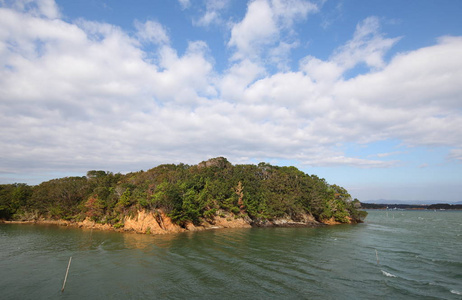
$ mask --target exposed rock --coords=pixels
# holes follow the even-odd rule
[[[248,228],[252,227],[250,223],[250,219],[248,218],[236,218],[236,216],[232,214],[228,213],[229,214],[223,214],[214,217],[213,224],[216,228]]]
[[[200,231],[209,229],[228,228],[250,228],[251,226],[249,218],[241,218],[229,213],[220,212],[220,215],[215,216],[215,218],[209,222],[204,220],[200,225],[196,225],[191,222],[186,223],[183,228],[173,223],[171,219],[162,211],[148,212],[142,210],[137,213],[136,217],[132,218],[126,217],[124,220],[124,231],[134,231],[138,233],[163,234],[170,233],[175,233],[189,231]]]
[[[288,216],[270,220],[265,219],[261,220],[254,220],[252,223],[253,226],[262,227],[297,227],[316,226],[323,225],[316,220],[311,214],[306,213],[304,214],[300,214],[292,218]]]
[[[124,231],[134,231],[138,233],[162,234],[171,233],[176,233],[185,231],[185,229],[180,227],[179,225],[173,224],[172,220],[162,211],[158,210],[154,212],[147,212],[144,210],[140,210],[137,214],[135,218],[125,217],[124,222]]]
[[[81,222],[77,222],[77,226],[80,228],[96,229],[103,230],[112,230],[114,229],[112,225],[108,224],[103,224],[97,223],[87,218],[83,221]],[[72,225],[71,223],[70,225]]]
[[[198,168],[205,168],[215,166],[219,168],[224,168],[227,166],[232,166],[231,164],[226,158],[222,157],[216,157],[218,158],[213,158],[206,161],[204,161],[198,164]]]
[[[332,218],[319,223],[315,219],[311,214],[302,214],[292,218],[286,217],[270,220],[265,219],[257,220],[253,220],[246,216],[237,216],[229,212],[219,210],[213,219],[208,220],[204,220],[198,225],[189,222],[185,224],[184,228],[176,224],[161,210],[149,211],[139,210],[134,217],[125,217],[123,221],[123,228],[117,228],[112,225],[96,223],[88,218],[80,222],[74,222],[62,220],[52,220],[40,219],[33,221],[5,221],[10,223],[53,224],[63,226],[76,226],[80,228],[106,230],[125,231],[157,235],[158,234],[178,233],[189,231],[199,231],[211,229],[228,228],[238,228],[265,227],[300,227],[341,224]]]
[[[336,225],[341,224],[340,222],[336,221],[334,217],[329,218],[331,219],[326,219],[322,220],[322,223],[328,225]]]
[[[192,223],[193,222],[189,222],[185,224],[185,227],[187,231],[201,231],[207,229],[203,226],[197,226]]]

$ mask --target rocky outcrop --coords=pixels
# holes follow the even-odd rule
[[[223,215],[222,213],[222,216],[216,216],[213,221],[213,225],[211,225],[217,228],[251,228],[251,222],[250,218],[236,218],[233,214]]]
[[[159,210],[148,212],[144,210],[140,210],[134,218],[126,217],[124,220],[124,226],[123,230],[128,231],[133,231],[139,233],[157,234],[176,233],[188,231],[200,231],[209,229],[230,228],[251,228],[250,219],[237,217],[230,213],[221,212],[212,219],[210,220],[203,220],[200,225],[196,225],[191,222],[186,223],[183,227],[173,223],[172,221],[163,211]]]
[[[332,225],[349,224],[353,224],[361,222],[359,220],[355,220],[350,217],[346,217],[346,219],[344,222],[340,222],[338,221],[333,217],[329,218],[331,219],[325,219],[321,221],[323,224],[328,225]]]
[[[315,220],[315,218],[311,214],[305,213],[304,214],[300,214],[293,218],[288,216],[270,220],[265,219],[261,220],[254,220],[251,222],[252,226],[263,227],[300,227],[315,226],[319,226],[323,224]]]
[[[340,222],[336,221],[334,217],[329,218],[331,219],[326,219],[322,220],[322,223],[326,225],[337,225],[341,224]]]
[[[172,221],[163,211],[159,210],[152,212],[147,212],[144,210],[140,210],[134,218],[125,217],[124,222],[124,231],[134,231],[140,233],[161,234],[182,232],[186,230],[178,225],[174,224]]]
[[[163,234],[224,228],[240,228],[263,227],[297,227],[318,226],[323,224],[317,222],[311,214],[305,214],[299,215],[295,218],[286,217],[270,220],[265,219],[259,220],[253,220],[246,216],[237,216],[231,213],[219,210],[213,219],[203,220],[199,225],[191,223],[187,223],[182,227],[172,222],[171,218],[166,215],[164,211],[160,210],[149,211],[143,210],[139,210],[134,217],[125,217],[123,221],[123,226],[114,226],[110,224],[105,224],[97,223],[87,218],[83,221],[79,222],[75,222],[63,220],[53,220],[39,219],[31,221],[7,221],[7,223],[23,223],[46,224],[51,224],[63,226],[76,226],[80,228],[107,230],[123,231],[158,235]],[[339,224],[331,220],[326,220],[324,224]]]
[[[77,222],[76,225],[80,228],[98,229],[101,230],[114,230],[114,228],[112,225],[108,224],[102,224],[94,222],[87,218],[83,221],[81,222]],[[71,223],[70,225],[72,225]]]
[[[232,166],[232,165],[226,158],[222,157],[216,157],[218,158],[213,158],[202,162],[197,165],[198,168],[204,168],[213,167],[224,168],[227,166]]]
[[[299,215],[294,219],[288,217],[271,220],[253,220],[248,217],[239,217],[231,213],[219,210],[213,219],[203,220],[199,225],[188,222],[182,227],[176,224],[161,210],[149,211],[141,210],[133,217],[125,217],[124,221],[124,225],[121,231],[129,231],[138,233],[155,234],[160,234],[177,233],[189,231],[199,231],[212,229],[229,228],[273,227],[297,227],[318,226],[323,224],[316,221],[314,217],[310,214]],[[102,228],[100,224],[96,224],[87,220],[78,224],[82,227],[88,228],[111,229],[106,227]]]

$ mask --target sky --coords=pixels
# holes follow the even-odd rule
[[[462,201],[462,18],[462,0],[311,0],[135,0],[0,0],[0,183],[24,182],[32,185],[55,178],[85,175],[89,169],[124,173],[149,169],[164,163],[195,164],[213,157],[224,156],[233,164],[266,163],[282,166],[292,165],[309,174],[314,174],[347,189],[353,197],[363,201],[386,199],[413,203]]]

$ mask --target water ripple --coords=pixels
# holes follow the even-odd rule
[[[458,226],[451,226],[460,222],[461,213],[400,212],[393,215],[378,211],[370,213],[366,224],[317,228],[262,228],[217,230],[157,236],[92,231],[46,226],[0,225],[0,285],[4,299],[110,298],[115,299],[181,299],[266,299],[270,298],[299,299],[369,299],[376,298],[399,299],[461,299],[460,284],[462,279],[461,240]],[[69,256],[73,258],[65,294],[59,294]],[[377,263],[376,250],[380,259]]]

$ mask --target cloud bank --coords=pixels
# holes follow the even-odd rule
[[[286,62],[298,41],[292,26],[317,12],[318,7],[306,1],[251,1],[243,20],[229,24],[229,67],[225,70],[215,69],[213,54],[205,41],[190,41],[186,51],[180,54],[171,46],[168,28],[158,22],[134,20],[133,31],[129,32],[113,25],[80,19],[72,22],[63,21],[54,1],[24,1],[0,8],[0,123],[2,135],[0,142],[0,174],[64,171],[82,172],[91,169],[126,171],[150,168],[160,163],[171,162],[195,163],[221,154],[236,163],[253,161],[294,160],[309,166],[333,166],[344,165],[366,168],[389,167],[399,163],[384,156],[368,157],[350,157],[340,149],[346,143],[364,144],[387,140],[397,140],[407,146],[448,147],[448,159],[462,161],[462,106],[462,37],[446,36],[439,39],[431,46],[396,55],[389,60],[384,58],[388,51],[401,37],[387,38],[381,33],[379,19],[371,17],[359,22],[349,41],[335,50],[326,61],[307,54],[299,63],[298,69],[290,69]],[[202,26],[213,24],[226,2],[210,1],[208,13],[216,14],[200,20]],[[345,74],[363,66],[367,71],[351,76]],[[180,1],[184,10],[190,5],[190,1]]]

